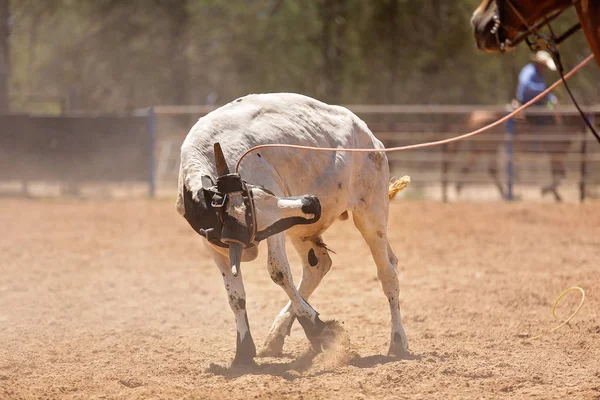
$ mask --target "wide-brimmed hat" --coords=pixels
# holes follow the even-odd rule
[[[531,56],[531,60],[537,63],[543,64],[543,65],[547,66],[550,70],[555,71],[557,69],[554,61],[552,57],[548,52],[541,50],[535,53],[535,54]]]

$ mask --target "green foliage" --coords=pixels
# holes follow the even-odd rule
[[[257,0],[253,1],[185,0],[12,0],[11,71],[12,109],[33,110],[41,97],[69,103],[68,107],[79,109],[121,110],[159,104],[203,104],[209,94],[214,93],[219,104],[249,93],[283,91],[298,92],[336,103],[435,103],[500,104],[508,102],[514,96],[517,74],[529,57],[528,50],[523,46],[513,53],[501,56],[479,53],[475,47],[469,20],[478,0],[380,0],[376,1],[344,0]],[[591,66],[573,80],[577,95],[588,103],[597,101],[599,68]],[[563,57],[568,69],[589,53],[583,34],[578,33],[563,45]],[[557,30],[566,29],[576,18],[573,11],[557,23]],[[553,80],[559,76],[549,74],[548,79]]]

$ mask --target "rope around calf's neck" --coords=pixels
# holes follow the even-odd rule
[[[241,162],[245,156],[254,151],[264,148],[290,148],[294,149],[331,152],[392,152],[430,147],[450,143],[469,138],[484,132],[505,122],[517,114],[534,104],[563,83],[563,79],[559,79],[544,91],[531,100],[512,112],[496,121],[486,126],[462,135],[442,140],[411,145],[379,149],[330,148],[315,147],[289,144],[267,144],[259,145],[249,149],[238,159],[235,170],[238,174]],[[568,79],[590,62],[594,57],[593,53],[565,75],[564,80]]]

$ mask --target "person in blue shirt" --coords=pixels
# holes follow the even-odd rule
[[[547,89],[544,77],[544,73],[548,69],[556,72],[556,66],[550,54],[545,51],[538,51],[532,58],[530,63],[523,67],[519,75],[519,81],[517,89],[517,99],[520,104],[528,102]],[[543,107],[547,107],[552,110],[558,102],[557,97],[550,92],[545,98],[535,103],[534,106]],[[526,119],[538,125],[546,125],[552,123],[553,118],[541,116],[531,116]]]
[[[523,67],[519,75],[519,81],[517,89],[517,101],[522,104],[528,102],[547,89],[543,74],[548,70],[556,71],[556,66],[550,54],[544,51],[538,51],[532,58],[530,63]],[[553,193],[557,201],[561,201],[561,198],[557,191],[560,180],[565,177],[566,173],[564,162],[559,158],[554,157],[557,153],[555,147],[556,143],[540,141],[528,143],[528,150],[532,151],[548,152],[551,158],[552,182],[548,185],[544,186],[541,191],[542,195],[549,193]],[[560,123],[560,116],[556,115],[526,115],[525,118],[529,123],[537,125],[551,125],[555,123]],[[550,93],[542,99],[536,102],[532,107],[546,107],[551,110],[558,104],[558,99],[554,94]]]

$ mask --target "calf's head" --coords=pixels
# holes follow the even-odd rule
[[[215,162],[218,175],[215,183],[210,176],[202,176],[202,189],[195,195],[184,185],[183,189],[184,217],[196,232],[202,235],[215,247],[228,251],[233,274],[238,275],[243,250],[255,247],[261,240],[300,224],[310,224],[318,221],[321,215],[321,207],[318,198],[312,195],[305,195],[294,197],[279,197],[265,188],[247,183],[236,173],[230,173],[219,143],[214,144]]]

